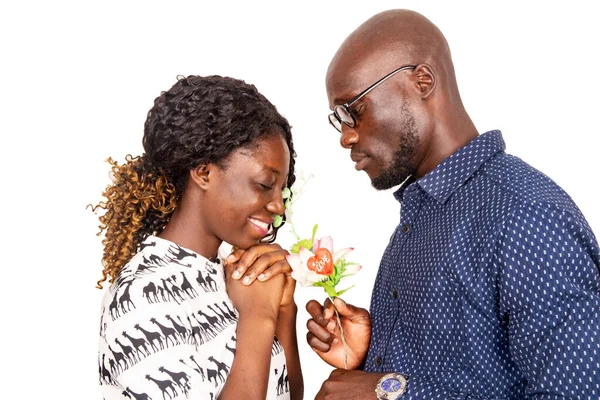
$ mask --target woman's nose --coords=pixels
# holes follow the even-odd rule
[[[275,195],[273,199],[267,204],[267,210],[275,215],[281,215],[285,212],[285,207],[281,191],[278,191]]]

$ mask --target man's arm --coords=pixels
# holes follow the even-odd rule
[[[600,398],[600,298],[600,285],[598,245],[591,230],[581,215],[573,216],[556,209],[528,206],[523,206],[509,219],[500,237],[495,257],[495,264],[500,272],[500,314],[508,317],[508,331],[511,356],[527,381],[526,392],[549,398],[560,396],[576,398]]]
[[[600,265],[597,242],[584,220],[555,211],[524,208],[508,218],[498,240],[494,263],[499,272],[499,283],[500,312],[507,317],[510,353],[527,381],[525,399],[600,398]],[[330,399],[376,399],[374,389],[380,377],[390,371],[375,374],[361,371],[335,370],[323,384],[315,400]],[[457,391],[423,376],[409,376],[407,390],[401,400],[440,398],[451,400],[470,399],[488,400],[487,396]]]

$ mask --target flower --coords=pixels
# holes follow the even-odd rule
[[[350,247],[334,252],[333,240],[331,236],[326,236],[320,239],[316,239],[317,224],[314,225],[311,239],[303,239],[296,233],[292,219],[292,206],[297,199],[307,181],[313,177],[312,173],[308,178],[302,177],[300,187],[286,188],[282,191],[282,197],[285,201],[285,218],[297,242],[290,247],[290,253],[286,258],[292,269],[292,277],[304,287],[309,286],[322,287],[325,291],[333,304],[333,297],[338,297],[353,287],[353,285],[339,291],[335,288],[341,280],[358,272],[362,268],[358,263],[346,261],[346,256],[355,249]],[[338,311],[334,306],[337,324],[340,331],[340,336],[344,349],[344,368],[347,368],[348,351],[343,328]],[[283,216],[277,216],[273,226],[278,227],[283,224]]]
[[[353,275],[361,269],[360,265],[356,263],[348,262],[345,257],[354,249],[350,247],[334,252],[333,241],[332,236],[327,236],[320,239],[314,239],[317,227],[316,224],[313,232],[313,240],[302,240],[297,243],[297,248],[292,247],[292,253],[286,257],[292,269],[292,277],[304,287],[311,286],[323,287],[329,296],[335,297],[340,295],[349,289],[350,287],[338,292],[336,289],[337,284],[344,278]],[[309,243],[313,242],[310,248],[304,247]]]

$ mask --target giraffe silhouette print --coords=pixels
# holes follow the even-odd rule
[[[216,399],[226,382],[235,354],[238,314],[227,295],[222,265],[213,263],[196,253],[161,238],[151,236],[144,241],[140,250],[124,268],[106,293],[102,301],[98,358],[99,381],[104,399],[108,400],[137,399],[171,400],[182,399]],[[271,373],[267,398],[275,400],[290,399],[283,347],[275,337],[272,349]]]

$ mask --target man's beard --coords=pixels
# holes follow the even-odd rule
[[[401,184],[409,177],[417,171],[414,165],[414,158],[419,142],[416,123],[414,118],[406,106],[402,106],[400,118],[401,117],[404,127],[400,146],[394,153],[391,165],[381,171],[380,175],[372,179],[371,183],[374,188],[378,190],[385,190]]]

